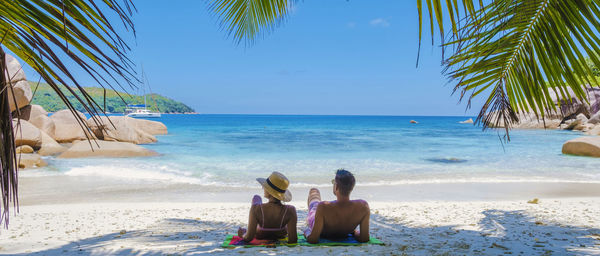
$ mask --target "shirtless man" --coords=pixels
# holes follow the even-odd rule
[[[352,173],[340,168],[336,173],[335,179],[332,180],[333,188],[333,192],[337,199],[336,201],[321,201],[320,193],[318,189],[312,188],[309,193],[308,199],[309,211],[307,219],[307,228],[304,232],[305,237],[309,243],[318,243],[320,237],[333,240],[346,238],[351,233],[358,242],[365,242],[369,241],[369,228],[370,210],[367,202],[363,200],[350,200],[350,196],[355,184],[355,179]],[[356,230],[357,226],[360,226],[360,231]]]

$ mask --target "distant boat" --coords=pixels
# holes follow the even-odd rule
[[[153,112],[147,108],[146,99],[146,94],[144,91],[144,104],[142,105],[136,105],[128,104],[126,107],[124,114],[125,116],[135,118],[160,118],[161,116],[160,112]],[[142,78],[145,86],[148,86],[148,90],[149,88],[151,93],[151,91],[148,80],[143,70],[143,65],[142,68]],[[156,109],[158,109],[158,106],[154,100],[153,96],[152,99],[153,99]]]
[[[134,118],[138,117],[139,118],[160,118],[161,114],[158,112],[153,112],[146,108],[146,104],[142,104],[144,105],[127,105],[127,107],[125,110],[125,116]]]

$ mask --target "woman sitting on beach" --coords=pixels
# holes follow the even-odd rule
[[[289,180],[282,174],[278,172],[274,172],[266,179],[257,177],[257,181],[262,185],[264,192],[264,196],[268,199],[268,203],[262,203],[262,199],[259,195],[255,195],[252,200],[252,205],[249,214],[249,221],[247,230],[241,227],[238,230],[238,236],[242,238],[244,242],[250,242],[255,238],[261,240],[273,240],[285,238],[288,234],[288,243],[297,243],[297,215],[295,207],[291,205],[285,205],[281,202],[289,202],[292,198],[291,193],[287,189],[289,185]]]

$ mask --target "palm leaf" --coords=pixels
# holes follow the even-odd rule
[[[0,3],[0,54],[4,54],[3,48],[8,49],[35,70],[51,87],[72,112],[76,111],[67,98],[67,93],[74,96],[94,118],[98,122],[97,116],[103,109],[88,95],[72,72],[76,68],[81,69],[102,87],[114,88],[113,86],[134,88],[138,81],[136,77],[133,64],[126,55],[130,49],[107,16],[115,16],[125,29],[135,34],[133,23],[131,17],[136,8],[130,0],[11,0]],[[8,209],[10,201],[17,202],[16,169],[14,162],[14,150],[12,130],[7,127],[12,124],[10,109],[2,107],[7,104],[9,99],[4,96],[0,100],[0,125],[3,131],[1,160],[2,176],[2,214],[0,220],[8,224]],[[2,88],[9,88],[10,78],[2,77]],[[86,128],[86,122],[75,115],[82,129]],[[66,93],[62,91],[60,87],[67,88]],[[6,69],[2,62],[0,68]]]
[[[586,86],[593,86],[597,84],[595,76],[588,76],[594,72],[588,64],[600,65],[600,47],[598,38],[600,10],[598,0],[497,0],[475,6],[472,1],[465,0],[461,3],[465,9],[465,18],[459,19],[450,14],[453,26],[461,26],[450,34],[448,42],[444,42],[443,22],[439,12],[429,14],[439,18],[437,24],[431,23],[432,29],[436,24],[440,29],[444,48],[453,48],[452,56],[445,60],[445,73],[455,84],[455,91],[460,91],[462,100],[466,95],[470,105],[472,99],[481,94],[487,94],[487,99],[479,113],[477,123],[483,124],[484,129],[489,126],[504,126],[508,138],[508,129],[519,120],[519,113],[534,113],[538,119],[543,121],[548,114],[562,114],[550,97],[557,94],[568,102],[571,101],[569,90],[573,91],[578,100],[587,101]],[[427,5],[433,5],[433,9],[456,8],[456,1],[444,4],[437,1],[432,2],[428,1]],[[419,14],[421,28],[422,18]]]
[[[227,31],[229,35],[238,43],[245,41],[246,44],[253,44],[257,38],[265,32],[271,31],[279,25],[290,12],[296,0],[211,0],[209,6],[211,11],[219,16],[221,28]]]

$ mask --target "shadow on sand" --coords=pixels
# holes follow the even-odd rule
[[[386,243],[384,246],[376,245],[353,247],[288,247],[266,248],[246,248],[224,249],[219,247],[225,236],[236,231],[237,226],[233,223],[203,221],[198,219],[167,219],[141,230],[111,233],[71,242],[57,248],[28,253],[32,255],[171,255],[262,253],[270,255],[277,254],[311,254],[316,255],[329,254],[358,255],[368,253],[379,255],[531,255],[555,255],[592,254],[600,252],[600,229],[540,223],[523,211],[486,210],[480,213],[485,217],[471,229],[457,226],[409,227],[402,219],[390,218],[377,214],[372,214],[371,233]],[[298,211],[299,220],[305,219],[307,211]],[[305,222],[299,221],[299,230]]]

